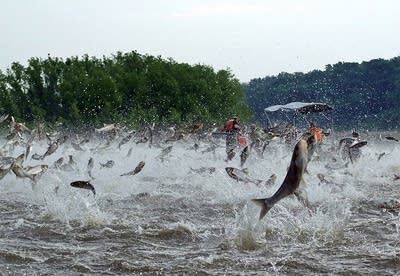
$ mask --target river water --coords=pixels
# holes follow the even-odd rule
[[[251,199],[271,196],[280,186],[285,176],[293,148],[281,144],[277,141],[270,144],[262,158],[252,153],[245,164],[251,177],[266,180],[274,173],[277,177],[275,184],[269,186],[238,182],[228,176],[224,168],[228,166],[240,167],[239,154],[231,161],[225,162],[224,140],[215,140],[220,146],[213,152],[204,152],[210,145],[200,140],[198,150],[193,149],[193,140],[174,142],[172,150],[163,160],[159,156],[164,144],[159,147],[132,141],[118,147],[119,139],[107,147],[99,146],[103,141],[96,139],[82,145],[83,151],[76,151],[67,140],[55,153],[40,160],[27,159],[23,165],[48,164],[49,168],[32,188],[32,181],[27,178],[17,178],[12,172],[0,180],[0,270],[2,275],[55,275],[99,274],[112,275],[131,274],[168,275],[172,274],[229,275],[335,274],[354,275],[395,275],[400,273],[399,208],[383,208],[382,203],[400,199],[400,180],[394,180],[394,174],[400,174],[400,152],[398,143],[371,136],[358,162],[344,166],[343,162],[332,162],[335,153],[328,153],[327,148],[338,143],[333,137],[327,138],[325,148],[321,148],[308,166],[309,173],[304,176],[308,198],[314,210],[310,211],[294,198],[288,197],[277,203],[263,220],[258,220],[260,209]],[[94,163],[92,183],[96,190],[96,197],[91,191],[71,187],[68,183],[78,180],[88,180],[87,163],[92,156]],[[73,155],[77,165],[71,170],[62,170],[51,167],[57,158]],[[3,154],[15,157],[24,152],[26,147],[19,145],[13,146],[3,146]],[[43,154],[47,148],[46,141],[34,141],[31,153]],[[120,176],[136,167],[140,160],[146,163],[141,173],[131,176]],[[203,167],[215,167],[216,171],[197,172],[193,170]],[[116,163],[112,168],[101,167],[109,159]],[[326,181],[321,182],[316,174],[323,174]],[[378,162],[379,153],[385,153]],[[2,138],[1,146],[8,141]],[[127,156],[130,147],[133,153]]]

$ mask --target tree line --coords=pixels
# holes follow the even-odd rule
[[[282,73],[276,76],[270,76],[254,79],[243,85],[248,105],[254,112],[256,121],[265,122],[264,108],[272,105],[283,104],[296,101],[305,102],[324,102],[333,106],[335,110],[331,114],[336,128],[343,129],[359,128],[372,129],[395,129],[399,127],[400,119],[400,57],[396,57],[389,60],[377,59],[360,63],[340,62],[333,65],[327,65],[324,70],[315,70],[308,73]]]
[[[138,126],[152,123],[165,124],[221,123],[231,116],[236,115],[246,121],[250,119],[252,114],[245,100],[244,92],[240,83],[229,70],[214,71],[212,67],[204,65],[192,65],[149,55],[142,55],[134,51],[127,53],[118,52],[110,57],[97,58],[86,55],[82,57],[59,58],[49,56],[45,59],[39,58],[30,58],[25,66],[15,62],[4,72],[0,71],[0,113],[13,115],[17,119],[29,123],[45,122],[50,124],[57,123],[72,127],[98,126],[104,123],[117,122],[127,125]]]

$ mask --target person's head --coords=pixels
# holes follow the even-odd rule
[[[255,130],[256,129],[256,125],[255,124],[251,124],[250,126],[251,130]]]
[[[354,131],[352,133],[352,137],[355,138],[359,138],[360,136],[360,134],[358,132]]]
[[[313,122],[311,122],[310,125],[310,127],[316,127],[316,124]]]

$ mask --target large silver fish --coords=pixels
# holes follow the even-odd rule
[[[134,175],[138,173],[142,170],[145,165],[145,162],[144,161],[140,161],[139,163],[134,170],[127,173],[121,174],[121,176]]]
[[[225,169],[228,175],[232,178],[239,182],[250,183],[257,184],[255,185],[259,185],[264,181],[262,180],[254,179],[248,176],[248,172],[247,169],[238,169],[231,167],[226,167]]]
[[[94,167],[94,159],[91,157],[88,162],[87,168],[87,172],[90,178],[91,177],[93,179],[95,178],[92,175],[92,170]]]
[[[241,163],[240,165],[242,168],[245,163],[247,159],[249,154],[248,147],[247,145],[242,151],[240,155],[240,159]]]
[[[299,200],[305,204],[308,205],[300,195],[301,194],[297,191],[307,166],[308,154],[308,145],[306,140],[300,140],[296,145],[294,149],[289,168],[287,172],[286,176],[282,184],[272,197],[268,198],[256,199],[251,200],[262,207],[260,214],[259,219],[262,219],[267,213],[277,202],[286,197],[292,194],[296,195]]]
[[[91,190],[93,193],[95,197],[96,193],[94,186],[88,181],[75,181],[70,183],[70,186],[77,188],[86,189]]]
[[[98,133],[102,133],[111,131],[115,129],[116,129],[116,125],[114,124],[107,124],[109,125],[104,125],[104,127],[97,129],[95,129],[95,132]]]
[[[52,154],[57,150],[60,143],[60,139],[57,139],[56,141],[50,144],[47,150],[41,157],[42,161],[46,156],[48,156]]]

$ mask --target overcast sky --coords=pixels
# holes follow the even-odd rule
[[[244,82],[254,78],[277,74],[281,72],[306,72],[316,69],[324,69],[325,64],[333,64],[340,61],[359,62],[377,58],[390,58],[400,55],[400,0],[252,0],[232,1],[222,0],[87,0],[0,0],[0,69],[4,70],[15,61],[25,64],[30,57],[46,57],[49,52],[51,56],[66,57],[87,54],[91,56],[110,56],[118,51],[127,52],[135,50],[142,54],[160,55],[165,58],[170,57],[179,62],[212,65],[216,70],[230,68],[237,78]]]

